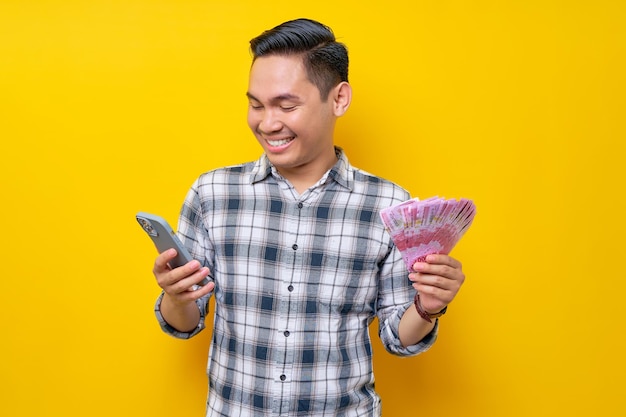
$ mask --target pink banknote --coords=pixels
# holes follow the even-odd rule
[[[380,216],[393,241],[401,253],[408,269],[412,270],[413,264],[417,261],[423,261],[428,254],[449,254],[453,248],[471,225],[476,213],[476,208],[472,200],[464,199],[447,199],[435,197],[424,200],[412,199],[381,210]]]

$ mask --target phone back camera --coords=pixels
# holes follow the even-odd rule
[[[138,221],[143,228],[149,235],[154,236],[158,236],[157,232],[152,225],[147,219],[143,218],[137,218]]]

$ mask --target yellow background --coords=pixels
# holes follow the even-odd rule
[[[261,152],[245,123],[249,39],[284,20],[305,16],[326,22],[350,49],[354,102],[338,127],[337,143],[345,148],[353,164],[404,185],[413,195],[473,198],[478,208],[478,218],[452,254],[463,261],[468,281],[442,321],[440,340],[430,352],[411,360],[391,357],[375,342],[375,370],[386,416],[625,416],[625,343],[624,199],[625,9],[623,1],[346,1],[295,2],[146,0],[0,1],[0,97],[2,264],[0,319],[2,324],[0,416],[201,416],[206,394],[205,363],[210,331],[186,343],[161,334],[151,309],[159,291],[150,274],[155,251],[133,218],[138,210],[157,212],[174,224],[183,198],[192,181],[204,170],[255,159]]]

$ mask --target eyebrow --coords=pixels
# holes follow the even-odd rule
[[[274,97],[269,100],[271,103],[282,102],[280,101],[299,100],[299,96],[289,93],[283,93],[285,94],[281,94]],[[260,102],[262,102],[261,101],[249,92],[246,92],[246,96],[250,99]]]

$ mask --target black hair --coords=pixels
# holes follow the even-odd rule
[[[264,32],[250,41],[253,62],[259,57],[271,55],[302,55],[303,62],[309,79],[319,89],[322,100],[326,100],[331,89],[341,82],[348,82],[348,52],[346,47],[343,43],[337,42],[331,29],[319,22],[309,19],[302,18],[285,22],[271,29]]]

